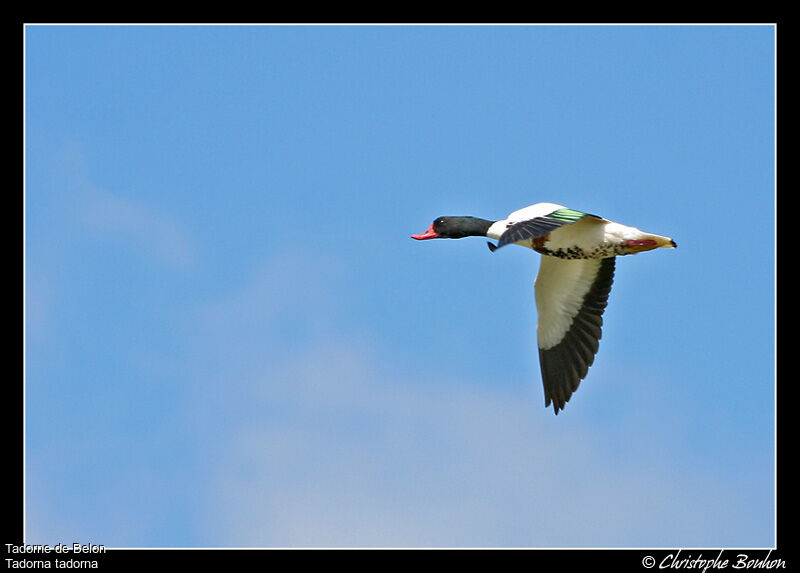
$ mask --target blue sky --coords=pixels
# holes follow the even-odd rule
[[[774,546],[775,167],[774,28],[770,26],[28,26],[25,31],[26,535],[27,543],[90,542],[111,547],[709,547]],[[562,414],[545,408],[536,348],[533,285],[540,256],[516,246],[491,254],[482,239],[419,242],[409,239],[438,216],[468,214],[494,220],[538,201],[554,202],[674,238],[680,248],[619,258],[598,359]]]

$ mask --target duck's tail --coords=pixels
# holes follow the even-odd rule
[[[627,239],[625,242],[631,253],[635,253],[647,251],[659,248],[676,248],[677,244],[672,238],[648,233],[641,233],[641,235],[635,238]]]

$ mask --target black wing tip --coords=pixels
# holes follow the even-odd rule
[[[547,350],[539,349],[541,372],[545,395],[546,407],[552,403],[556,415],[563,410],[586,376],[594,357],[593,353],[581,346],[576,346],[571,340],[565,340],[554,348]]]
[[[557,416],[559,412],[565,409],[566,402],[570,401],[568,396],[565,400],[561,400],[555,396],[550,396],[552,395],[545,393],[545,407],[549,407],[552,403],[554,414]]]
[[[572,395],[575,392],[567,390],[563,395],[553,392],[548,395],[546,393],[546,407],[552,403],[554,414],[558,415],[560,411],[565,410],[566,405],[569,401]]]

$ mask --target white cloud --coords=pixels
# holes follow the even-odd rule
[[[121,238],[130,242],[133,247],[159,259],[170,266],[181,268],[190,267],[195,261],[196,253],[189,232],[178,220],[142,203],[119,197],[108,191],[92,186],[85,194],[79,207],[83,220],[92,228],[109,236]]]
[[[74,237],[53,236],[49,234],[55,226],[59,233],[74,233],[78,230],[89,229],[105,240],[119,241],[122,246],[139,252],[173,268],[190,268],[197,260],[197,250],[191,233],[176,213],[170,213],[142,198],[137,197],[136,189],[126,189],[126,198],[120,190],[111,190],[96,182],[89,164],[89,154],[80,142],[66,139],[42,156],[48,158],[33,196],[28,188],[27,209],[48,222],[40,224],[39,231],[40,236],[30,237],[28,241],[38,244],[46,240],[56,249],[61,242],[69,242]],[[41,197],[47,197],[47,203],[39,203]],[[82,229],[71,227],[76,221]],[[65,213],[72,218],[64,218]]]
[[[740,504],[729,485],[699,470],[689,474],[679,460],[628,457],[620,443],[616,460],[603,454],[610,448],[585,425],[554,422],[526,397],[454,380],[419,385],[383,374],[356,349],[340,342],[299,353],[274,370],[265,367],[250,380],[237,380],[252,390],[253,407],[264,414],[247,417],[228,435],[213,476],[205,537],[210,544],[245,546],[519,546],[542,547],[655,545],[678,546],[757,545],[768,540],[745,539],[735,524],[747,519],[750,508]]]

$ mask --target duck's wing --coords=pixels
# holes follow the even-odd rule
[[[564,208],[560,208],[546,215],[523,220],[516,221],[509,219],[508,226],[498,240],[497,248],[524,240],[539,238],[562,226],[574,223],[586,217],[590,217],[602,221],[602,218],[575,210]]]
[[[562,409],[587,373],[598,350],[604,312],[613,281],[616,258],[567,260],[543,255],[535,286],[535,293],[538,315],[537,329],[540,363],[545,395],[545,407],[552,402],[556,414]]]

